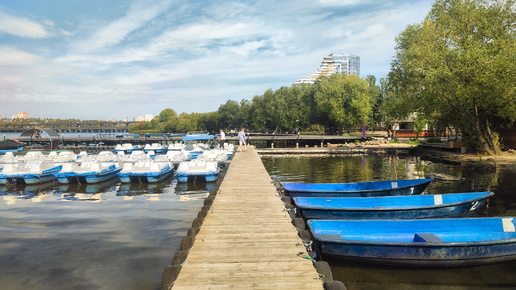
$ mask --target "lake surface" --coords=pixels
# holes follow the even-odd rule
[[[175,179],[170,178],[156,185],[138,184],[123,185],[117,180],[97,185],[59,185],[50,183],[39,186],[0,186],[0,289],[159,289],[163,269],[168,265],[202,206],[205,198],[215,184],[196,183],[178,184]],[[426,193],[441,193],[491,190],[496,193],[489,203],[477,212],[477,216],[516,216],[516,199],[513,188],[516,178],[516,170],[512,168],[500,168],[494,172],[485,172],[477,168],[466,168],[422,160],[417,157],[382,156],[337,156],[320,157],[285,157],[263,156],[262,160],[274,181],[345,182],[418,178],[429,172],[437,172],[464,177],[464,181],[448,183],[431,183]],[[349,289],[514,289],[516,285],[516,263],[505,263],[488,266],[443,270],[396,268],[336,260],[330,262],[335,280],[343,281]]]
[[[97,185],[59,185],[52,183],[35,186],[0,186],[0,285],[0,289],[159,289],[163,269],[168,265],[202,206],[205,198],[214,185],[209,183],[187,184],[177,184],[175,179],[170,178],[157,184],[122,184],[117,180]]]
[[[441,194],[457,192],[492,191],[496,194],[480,209],[474,216],[516,216],[516,171],[515,167],[499,167],[494,171],[488,171],[476,166],[468,167],[432,162],[418,157],[381,155],[377,156],[314,156],[310,157],[296,156],[262,156],[263,163],[274,181],[309,182],[355,182],[421,178],[431,172],[446,174],[465,178],[461,181],[449,182],[433,182],[423,194]],[[509,262],[477,267],[442,269],[414,268],[386,266],[332,259],[325,259],[330,263],[334,280],[342,281],[349,290],[358,289],[516,289],[516,262]]]

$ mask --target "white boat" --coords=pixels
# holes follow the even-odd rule
[[[136,161],[148,159],[148,157],[145,153],[144,151],[138,150],[139,151],[134,151],[132,152],[128,155],[123,152],[124,151],[119,151],[117,154],[117,161],[122,162],[136,162]]]
[[[116,155],[111,151],[101,151],[98,153],[99,154],[95,156],[97,161],[108,162],[112,162],[116,161]]]
[[[54,151],[51,151],[48,156],[48,160],[55,163],[59,163],[74,162],[77,160],[77,155],[71,151],[63,151],[58,153]]]
[[[142,148],[142,147],[138,145],[134,145],[130,143],[125,143],[123,144],[117,144],[115,147],[115,152],[124,152],[128,154],[136,150],[141,150]]]
[[[176,150],[172,151],[167,151],[167,153],[163,155],[158,155],[153,159],[156,161],[166,161],[174,163],[172,164],[177,164],[184,161],[190,160],[190,159],[187,153],[183,150],[175,151]]]
[[[83,155],[79,154],[77,159],[75,162],[79,164],[83,163],[84,162],[92,162],[96,161],[105,162],[118,162],[118,157],[111,151],[102,151],[97,154],[85,155]],[[122,152],[121,154],[126,154]]]
[[[162,145],[159,143],[154,143],[150,144],[146,144],[143,149],[145,153],[148,153],[149,151],[153,151],[156,153],[163,153],[167,151],[167,147],[166,145]]]
[[[201,159],[203,159],[207,161],[215,161],[220,162],[224,161],[228,159],[228,156],[226,150],[217,148],[213,149],[203,151],[203,154],[200,155],[196,158]]]
[[[56,178],[53,174],[58,172],[62,169],[62,165],[58,165],[44,160],[34,160],[24,163],[13,163],[4,165],[0,175],[0,184],[5,185],[10,183],[14,183],[37,184],[55,180]]]
[[[188,158],[191,159],[196,159],[198,156],[203,154],[205,149],[201,144],[189,144],[185,146],[184,151],[185,152],[188,154]]]
[[[59,183],[63,184],[76,183],[97,183],[116,177],[116,175],[121,169],[118,164],[114,162],[87,161],[80,164],[72,162],[63,164],[62,170],[54,174],[59,182]]]
[[[170,151],[182,151],[180,150],[184,149],[185,145],[184,143],[176,142],[177,143],[173,143],[169,144],[167,148],[167,152]]]
[[[215,181],[220,170],[216,161],[207,161],[203,159],[193,159],[195,160],[181,162],[178,167],[176,171],[175,176],[179,182],[187,182],[189,178],[200,177],[204,177],[207,182],[211,182]]]
[[[145,160],[140,160],[133,163],[129,162],[123,164],[121,171],[117,173],[120,179],[123,183],[136,182],[140,181],[145,182],[153,183],[158,182],[164,179],[170,175],[175,167],[170,162],[156,161],[149,159]]]
[[[15,158],[15,163],[25,163],[31,161],[42,160],[40,161],[45,160],[46,157],[39,151],[30,151],[23,155],[17,155]]]
[[[233,144],[224,143],[224,151],[225,149],[227,156],[228,154],[228,158],[226,159],[231,159],[231,158],[234,153],[235,149]]]
[[[14,152],[6,152],[5,154],[0,157],[0,164],[4,164],[15,163],[15,157],[13,153]]]

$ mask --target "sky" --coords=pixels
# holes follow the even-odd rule
[[[433,4],[431,0],[263,0],[256,1],[238,0],[109,0],[1,0],[0,5],[0,117],[9,118],[19,112],[27,112],[29,117],[92,120],[123,120],[146,114],[158,115],[163,109],[172,108],[178,113],[201,113],[214,111],[229,100],[250,100],[270,89],[276,90],[315,73],[325,56],[334,53],[348,53],[360,56],[361,76],[374,75],[378,80],[388,74],[395,51],[395,38],[409,25],[422,22]]]

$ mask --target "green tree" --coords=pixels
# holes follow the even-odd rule
[[[219,118],[219,125],[223,128],[227,128],[232,129],[241,127],[243,125],[239,122],[238,118],[240,107],[239,103],[233,100],[228,100],[225,104],[221,105],[218,110]]]
[[[372,75],[368,75],[365,80],[366,80],[368,88],[368,92],[370,97],[371,103],[371,114],[369,122],[369,127],[375,128],[385,121],[385,118],[381,110],[383,102],[382,93],[381,89],[376,83],[376,77]]]
[[[248,100],[244,99],[240,102],[238,113],[235,117],[235,123],[240,124],[239,127],[244,127],[248,128],[253,125],[252,124],[251,120],[249,116],[249,115],[251,104]]]
[[[218,133],[220,128],[219,127],[218,122],[220,118],[218,112],[214,111],[216,112],[210,112],[202,114],[199,117],[199,121],[198,126],[199,126],[198,130],[203,130],[205,131]]]
[[[150,123],[150,122],[149,122],[144,121],[140,122],[130,125],[128,129],[130,133],[142,133],[146,131],[146,130],[150,130],[152,129]]]
[[[181,113],[178,117],[177,120],[176,131],[178,132],[185,133],[189,132],[196,131],[198,127],[198,123],[199,115],[195,113],[189,114],[185,113]]]
[[[477,151],[496,155],[499,151],[496,129],[516,120],[516,102],[514,85],[516,81],[515,0],[437,0],[424,21],[420,24],[408,26],[397,38],[396,54],[389,77],[395,95],[402,111],[406,111],[407,107],[426,116],[431,116],[436,123],[447,123],[460,130]]]
[[[176,117],[177,119],[177,114],[173,109],[169,108],[162,110],[159,115],[159,122],[161,123],[165,123],[171,121],[175,121]]]
[[[348,130],[360,127],[369,120],[371,109],[370,95],[368,89],[367,82],[355,75],[333,74],[317,82],[317,88],[315,94],[315,98],[319,111],[323,113],[326,117],[327,125],[335,129],[344,128]]]
[[[250,121],[253,125],[255,129],[264,132],[268,128],[267,125],[267,117],[265,111],[265,104],[264,97],[262,96],[254,96],[251,102],[249,110],[249,115]]]

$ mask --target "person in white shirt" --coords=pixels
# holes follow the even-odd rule
[[[221,129],[220,128],[219,143],[220,148],[224,149],[225,138],[225,134],[223,130]]]

